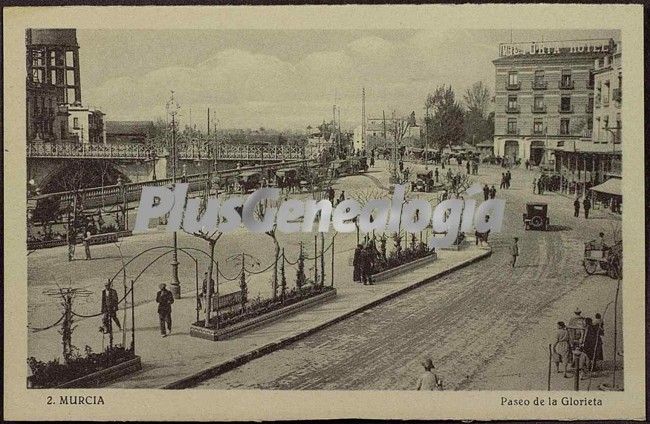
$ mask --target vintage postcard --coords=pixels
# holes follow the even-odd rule
[[[17,7],[4,9],[4,101],[5,417],[20,420],[244,420],[356,418],[429,419],[645,419],[643,15],[641,6],[577,5],[351,6],[255,7]]]

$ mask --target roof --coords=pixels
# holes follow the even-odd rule
[[[603,193],[622,196],[621,185],[621,180],[618,178],[611,178],[596,186],[590,188],[590,190]]]
[[[154,127],[153,121],[106,121],[105,124],[107,134],[146,135],[150,134]]]
[[[58,46],[79,47],[76,36],[76,29],[26,29],[26,45],[53,45]]]

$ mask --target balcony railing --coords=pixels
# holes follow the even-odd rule
[[[549,84],[545,81],[534,81],[532,85],[533,90],[546,90],[548,85]]]
[[[520,90],[521,86],[521,83],[517,82],[518,83],[507,83],[506,86],[506,90]]]
[[[518,135],[519,133],[519,132],[518,128],[507,128],[506,133],[508,135]]]
[[[537,130],[534,128],[533,127],[532,134],[535,135],[543,135],[544,133],[542,129]]]
[[[561,113],[573,113],[574,110],[572,104],[571,106],[565,107],[560,106],[558,109],[558,112]]]
[[[531,112],[534,113],[545,113],[547,112],[547,108],[546,105],[536,106],[532,105],[534,106],[531,106]]]
[[[574,81],[572,80],[568,80],[570,81],[560,81],[558,85],[560,89],[567,90],[575,89],[574,88]]]
[[[520,107],[518,106],[506,106],[506,112],[509,113],[520,113]]]

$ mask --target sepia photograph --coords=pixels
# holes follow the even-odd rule
[[[147,8],[138,8],[142,26],[106,27],[58,19],[11,28],[23,44],[12,46],[12,60],[22,66],[23,88],[10,87],[21,102],[5,101],[18,119],[5,150],[5,175],[21,169],[13,178],[16,204],[4,194],[20,225],[4,246],[25,265],[13,282],[25,290],[25,301],[11,307],[26,314],[26,325],[15,333],[26,352],[10,364],[25,376],[15,385],[59,413],[70,406],[100,408],[153,392],[174,400],[219,393],[271,396],[270,392],[291,396],[351,393],[435,399],[454,391],[456,401],[486,394],[485,405],[533,418],[573,411],[598,417],[622,417],[623,411],[608,396],[645,397],[636,390],[644,372],[640,356],[630,372],[631,352],[643,352],[643,310],[624,300],[644,297],[642,235],[630,240],[623,221],[640,221],[643,170],[631,168],[625,153],[643,150],[643,134],[622,127],[643,121],[627,111],[643,106],[640,94],[623,109],[623,81],[629,88],[627,55],[643,56],[642,45],[627,45],[623,26],[558,25],[443,27],[413,25],[308,27],[235,25],[207,27],[187,19],[183,27],[146,24]],[[198,419],[209,411],[193,412],[187,403],[181,418]],[[327,416],[374,418],[347,412]],[[623,251],[636,266],[624,266]],[[214,411],[212,419],[234,419]]]

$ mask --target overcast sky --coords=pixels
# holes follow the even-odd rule
[[[182,120],[189,123],[191,108],[192,122],[205,129],[207,107],[215,111],[220,127],[299,129],[331,119],[334,100],[340,106],[343,125],[348,129],[361,123],[361,89],[365,86],[367,117],[381,116],[382,111],[404,113],[414,110],[419,118],[423,114],[426,95],[441,84],[451,84],[458,96],[475,81],[483,80],[492,89],[494,85],[494,68],[491,61],[496,58],[499,42],[566,40],[592,38],[620,38],[618,31],[514,31],[504,30],[443,32],[415,30],[344,31],[266,30],[198,30],[170,31],[78,30],[83,103],[102,109],[108,120],[144,120],[165,117],[165,103],[173,89],[182,109]]]

